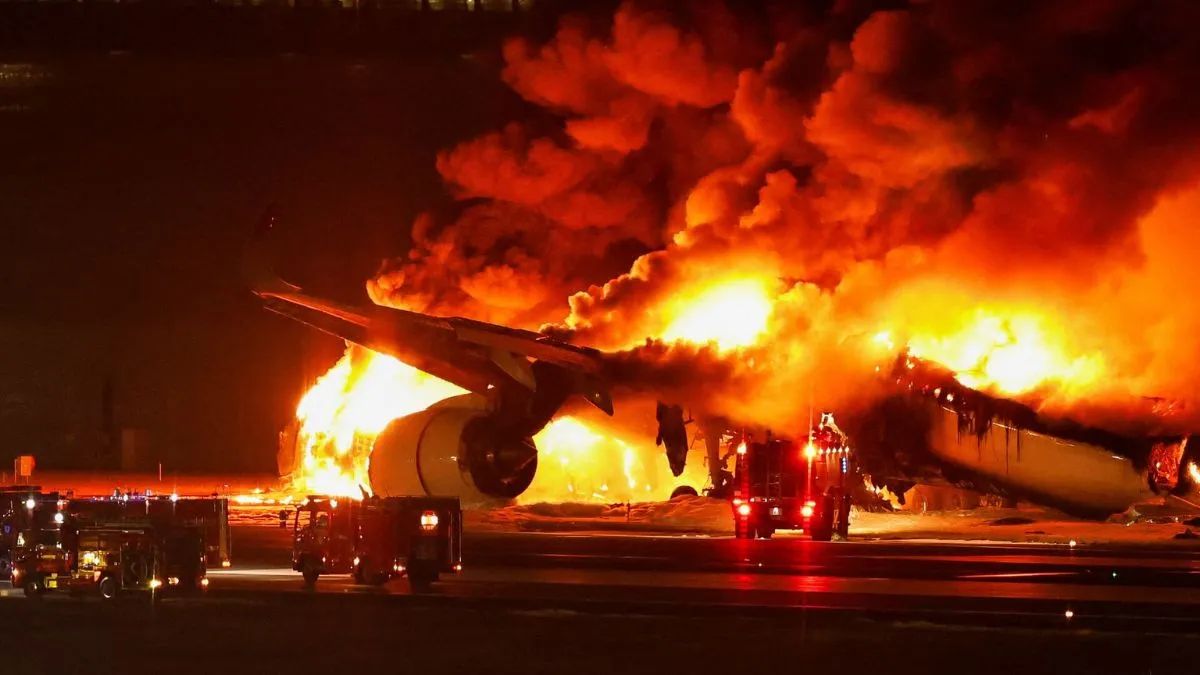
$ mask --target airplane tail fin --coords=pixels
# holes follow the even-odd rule
[[[270,204],[265,210],[244,249],[242,260],[242,273],[245,280],[255,294],[261,297],[297,294],[303,292],[300,288],[283,280],[274,270],[274,259],[268,243],[269,237],[277,222],[277,212],[274,204]]]

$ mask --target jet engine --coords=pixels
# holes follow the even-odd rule
[[[532,482],[537,466],[537,450],[532,438],[492,411],[483,396],[467,394],[442,401],[422,411],[394,420],[377,436],[370,460],[369,477],[374,493],[381,496],[429,495],[434,496],[457,496],[466,504],[512,499],[520,495]]]

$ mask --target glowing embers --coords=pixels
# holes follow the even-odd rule
[[[679,296],[663,312],[669,319],[661,338],[666,341],[686,341],[700,344],[711,343],[723,350],[752,346],[766,331],[773,304],[770,288],[765,280],[752,278],[736,278],[715,283],[692,293]]]

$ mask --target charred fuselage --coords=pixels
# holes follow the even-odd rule
[[[1103,518],[1139,502],[1170,494],[1185,494],[1195,489],[1182,467],[1192,459],[1186,436],[1129,436],[1042,415],[1027,405],[981,393],[962,385],[947,370],[904,356],[874,404],[861,413],[846,417],[842,423],[860,451],[860,464],[875,482],[901,494],[914,483],[947,484],[1041,504],[1083,517]]]

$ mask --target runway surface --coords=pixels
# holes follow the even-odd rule
[[[933,542],[853,542],[821,543],[798,538],[755,541],[702,537],[514,533],[467,536],[464,542],[464,572],[442,580],[427,597],[412,597],[403,579],[379,588],[353,585],[347,577],[325,577],[318,584],[317,593],[377,597],[384,601],[462,606],[517,606],[529,608],[568,608],[576,611],[703,615],[769,616],[788,621],[870,616],[963,625],[1183,632],[1200,632],[1200,553],[1196,550]],[[289,569],[290,530],[244,526],[235,530],[235,568],[211,571],[213,593],[304,593],[300,576]]]
[[[0,634],[22,646],[6,662],[24,667],[87,667],[135,658],[155,672],[322,672],[372,668],[391,672],[590,673],[678,671],[725,672],[769,668],[800,660],[840,672],[899,673],[949,669],[977,673],[1047,672],[1193,673],[1200,656],[1200,556],[1196,551],[936,542],[813,542],[805,540],[739,541],[727,538],[606,535],[597,533],[469,535],[464,541],[464,572],[443,579],[427,594],[413,594],[402,578],[380,587],[354,585],[347,576],[324,576],[311,591],[288,566],[290,530],[241,526],[234,531],[234,567],[210,571],[211,589],[204,597],[167,598],[157,604],[138,597],[113,604],[55,596],[30,601],[19,591],[0,587]],[[64,625],[88,632],[89,650],[57,650]],[[97,654],[111,654],[112,661],[95,661]]]

